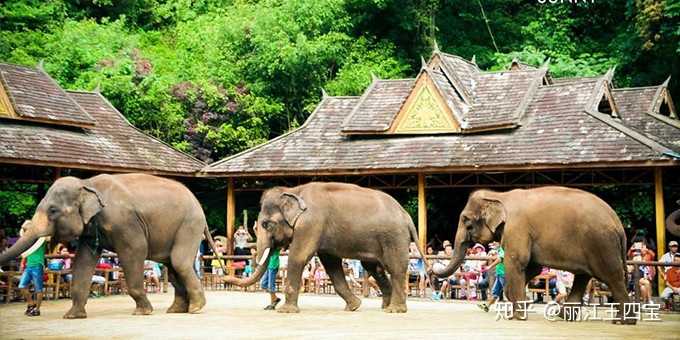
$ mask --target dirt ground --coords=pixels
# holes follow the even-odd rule
[[[362,306],[357,312],[343,312],[344,302],[336,295],[302,295],[300,299],[301,314],[283,314],[262,310],[269,297],[263,293],[249,293],[230,291],[211,291],[206,294],[209,302],[202,314],[165,314],[165,310],[171,303],[173,295],[169,293],[148,295],[156,310],[149,316],[132,316],[133,302],[128,296],[114,296],[90,299],[87,306],[88,318],[80,320],[63,320],[60,316],[70,308],[70,300],[48,301],[43,305],[41,317],[30,318],[23,315],[25,305],[18,303],[0,306],[0,339],[28,338],[83,338],[161,338],[166,339],[183,338],[284,338],[346,339],[361,338],[368,339],[421,338],[438,336],[492,339],[506,338],[529,339],[595,338],[680,339],[680,314],[661,314],[661,322],[643,321],[634,326],[614,325],[606,321],[568,322],[559,321],[551,322],[544,319],[541,305],[536,306],[538,313],[530,315],[529,321],[496,321],[494,312],[485,313],[471,303],[431,301],[426,299],[408,300],[409,313],[403,314],[386,314],[381,311],[379,298],[364,298]]]

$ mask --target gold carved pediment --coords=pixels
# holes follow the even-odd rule
[[[441,133],[459,132],[460,128],[453,116],[449,108],[427,74],[422,74],[412,92],[407,99],[404,105],[396,117],[392,133],[414,134]]]

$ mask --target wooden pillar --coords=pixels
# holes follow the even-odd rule
[[[227,197],[226,220],[226,233],[227,243],[226,247],[228,255],[234,255],[233,241],[236,213],[236,208],[234,188],[234,182],[233,178],[229,178],[227,184]],[[232,265],[233,261],[227,259],[226,264],[226,268],[228,272],[227,275],[234,275],[234,271]]]
[[[425,175],[421,173],[418,176],[418,241],[421,249],[425,249],[427,241],[427,212],[426,203],[425,180]]]
[[[657,255],[659,261],[665,252],[665,247],[666,243],[665,236],[665,216],[663,194],[663,189],[662,168],[658,167],[654,169],[655,197],[655,209],[656,231]],[[665,283],[661,275],[657,275],[658,281],[658,289],[661,293],[665,287]],[[659,269],[663,269],[661,266]]]
[[[233,239],[235,223],[236,213],[235,197],[234,188],[234,182],[233,178],[229,178],[227,184],[227,197],[226,218],[226,222],[227,254],[233,255]]]

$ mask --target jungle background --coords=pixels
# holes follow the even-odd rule
[[[372,73],[381,78],[413,77],[420,68],[420,56],[429,57],[435,40],[442,51],[475,59],[482,69],[504,69],[513,58],[538,66],[550,57],[550,70],[554,76],[590,76],[604,73],[614,65],[616,87],[658,85],[670,75],[673,98],[680,99],[680,0],[602,0],[552,3],[534,0],[166,0],[9,0],[0,3],[0,61],[32,66],[39,64],[66,89],[100,90],[136,127],[208,163],[247,149],[301,125],[320,100],[323,88],[331,95],[359,95],[370,82]],[[602,187],[596,191],[618,210],[626,225],[653,226],[652,189]],[[18,226],[21,220],[31,215],[38,199],[36,185],[5,183],[0,189],[0,226]],[[211,226],[224,231],[224,183],[213,181],[197,189]],[[450,214],[450,194],[434,192],[429,208],[434,229],[451,227],[458,219]],[[416,211],[415,193],[408,192],[396,195],[412,214]]]

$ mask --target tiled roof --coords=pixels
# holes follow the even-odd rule
[[[239,176],[273,174],[326,174],[410,171],[429,171],[520,168],[528,166],[543,167],[572,167],[596,165],[647,163],[651,161],[669,161],[671,158],[656,150],[647,139],[629,131],[619,123],[611,122],[606,114],[586,113],[584,107],[590,101],[598,81],[538,86],[522,120],[522,127],[483,134],[422,136],[389,136],[371,137],[341,134],[342,123],[361,100],[356,97],[325,97],[303,127],[262,145],[212,164],[203,169],[206,175]]]
[[[143,133],[130,124],[101,94],[93,92],[79,92],[48,89],[50,93],[39,100],[26,94],[31,91],[17,92],[21,87],[12,87],[15,103],[23,103],[14,110],[24,110],[28,107],[39,108],[50,107],[50,123],[21,119],[1,118],[0,123],[0,163],[23,164],[120,172],[137,171],[180,176],[192,176],[206,164],[169,146]],[[33,79],[39,78],[42,84],[47,76],[39,71],[18,67],[3,65],[3,71],[8,69],[19,70],[13,73],[12,84],[23,84],[23,90]],[[64,116],[72,117],[79,109],[92,123],[87,127],[78,127],[52,124],[52,120],[62,122],[62,108],[65,112]],[[21,99],[16,101],[17,93],[22,93]],[[26,79],[20,77],[21,73],[26,75]]]
[[[660,91],[661,86],[619,89],[614,89],[613,94],[622,120],[624,124],[639,131],[654,140],[680,153],[680,120],[670,120],[676,122],[675,126],[667,122],[671,118],[665,117],[663,118],[659,117],[658,112],[653,112],[653,104]]]
[[[86,112],[60,88],[56,82],[40,69],[35,69],[14,65],[0,63],[0,86],[4,87],[12,105],[20,119],[29,120],[61,125],[90,126],[94,124],[93,118]]]
[[[510,71],[482,73],[478,73],[473,76],[475,86],[473,90],[473,102],[472,109],[465,117],[468,128],[480,128],[486,126],[516,123],[523,113],[535,90],[540,84],[546,70],[528,70],[526,71]]]
[[[345,132],[382,132],[388,130],[395,116],[413,87],[416,79],[384,80],[374,79],[368,90],[364,94],[361,98],[352,115],[348,116],[341,129]]]
[[[496,128],[507,128],[517,126],[536,88],[540,85],[547,71],[543,68],[533,68],[522,70],[491,72],[481,72],[475,64],[458,57],[442,53],[436,54],[437,60],[433,59],[423,67],[416,79],[426,75],[430,77],[455,116],[464,134],[473,130],[486,130]],[[350,134],[383,134],[388,130],[412,90],[415,80],[379,80],[375,79],[372,84],[363,94],[359,103],[347,118],[342,127],[342,132]]]

